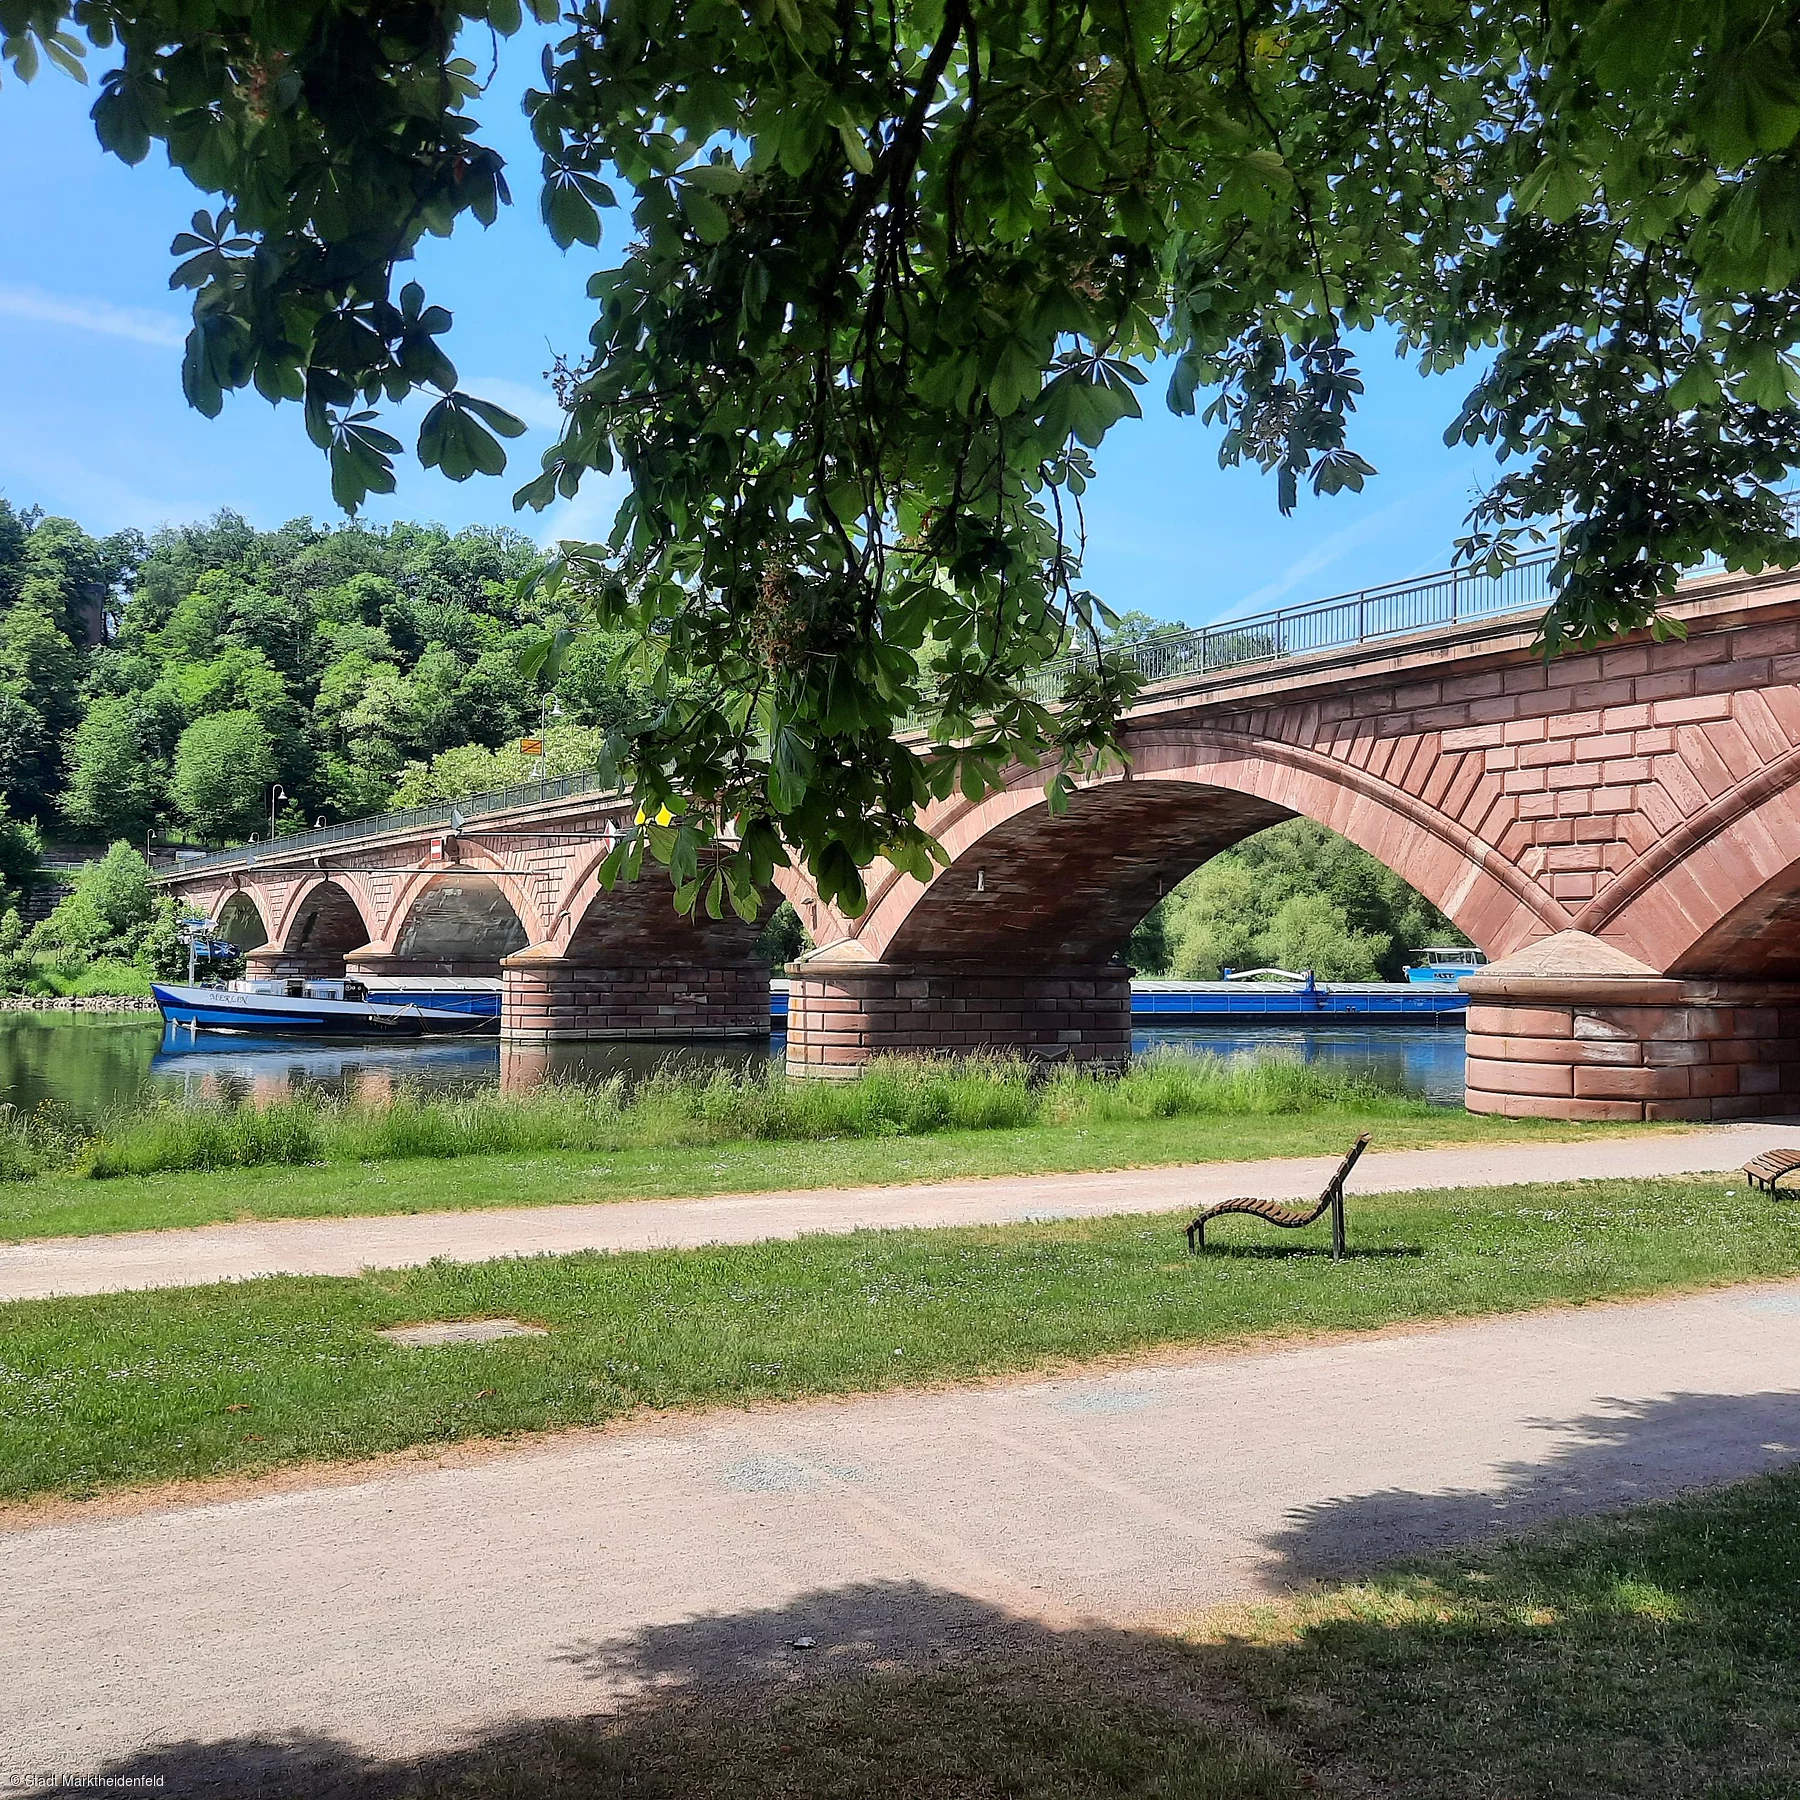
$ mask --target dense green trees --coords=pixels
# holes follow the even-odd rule
[[[265,832],[273,788],[284,788],[283,825],[349,817],[574,768],[594,768],[604,731],[642,726],[662,703],[612,670],[620,639],[587,638],[551,688],[520,673],[520,652],[558,618],[545,604],[521,600],[521,581],[540,561],[529,542],[515,533],[413,526],[316,525],[304,519],[265,533],[226,513],[199,527],[95,540],[75,523],[0,504],[0,785],[15,815],[62,837],[142,840],[153,832],[222,843]],[[549,758],[523,758],[516,740],[551,720]]]
[[[173,897],[153,891],[146,859],[128,843],[115,842],[105,856],[84,866],[49,917],[26,936],[20,932],[13,913],[10,927],[0,920],[0,990],[28,988],[57,992],[147,992],[148,977],[180,975],[185,969],[188,951],[181,936],[182,908]]]
[[[1190,979],[1217,979],[1224,969],[1275,966],[1294,971],[1312,970],[1322,979],[1398,979],[1411,953],[1427,944],[1457,944],[1465,941],[1443,914],[1385,866],[1321,825],[1297,818],[1253,836],[1209,861],[1172,891],[1136,932],[1126,958],[1145,974],[1168,974]]]

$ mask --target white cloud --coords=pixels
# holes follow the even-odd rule
[[[115,337],[163,348],[180,348],[189,329],[185,321],[168,314],[141,309],[120,307],[106,301],[78,296],[63,296],[23,284],[0,283],[0,314]]]

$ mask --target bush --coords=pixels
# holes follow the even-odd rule
[[[178,934],[183,911],[174,899],[154,892],[143,855],[120,841],[98,862],[83,866],[69,893],[27,939],[27,948],[37,954],[39,965],[32,983],[59,994],[148,993],[147,976],[180,974],[187,954]],[[126,985],[109,987],[98,971],[109,967]]]

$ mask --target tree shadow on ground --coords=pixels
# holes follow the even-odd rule
[[[1430,1492],[1387,1490],[1326,1500],[1294,1510],[1263,1542],[1272,1559],[1267,1575],[1281,1589],[1312,1580],[1344,1578],[1402,1557],[1526,1530],[1551,1520],[1600,1513],[1752,1476],[1800,1456],[1800,1392],[1768,1392],[1744,1396],[1688,1393],[1642,1402],[1621,1402],[1576,1418],[1535,1420],[1534,1427],[1556,1438],[1543,1459],[1502,1464],[1491,1486]]]
[[[171,1742],[95,1773],[130,1778],[172,1800],[276,1800],[754,1800],[1202,1800],[1296,1800],[1302,1790],[1293,1767],[1247,1723],[1223,1681],[1208,1681],[1190,1648],[1156,1631],[1056,1630],[962,1594],[906,1582],[865,1584],[802,1595],[783,1605],[685,1621],[567,1649],[566,1659],[615,1696],[589,1717],[491,1727],[452,1748],[415,1758],[385,1758],[329,1736],[252,1735],[228,1740]],[[619,1691],[628,1672],[637,1691]]]
[[[1490,1491],[1352,1495],[1296,1511],[1267,1541],[1288,1595],[1200,1622],[1191,1633],[1049,1627],[967,1595],[918,1583],[871,1583],[802,1595],[786,1603],[568,1644],[560,1655],[595,1684],[591,1717],[498,1725],[421,1758],[386,1757],[325,1736],[172,1742],[91,1773],[162,1781],[164,1796],[303,1796],[313,1800],[981,1800],[1293,1800],[1309,1790],[1421,1800],[1790,1800],[1800,1783],[1800,1474],[1786,1472],[1657,1506],[1502,1536],[1549,1514],[1590,1513],[1767,1468],[1800,1452],[1800,1394],[1687,1395],[1542,1424],[1559,1435],[1541,1461],[1510,1465]],[[1388,1551],[1435,1542],[1456,1550],[1370,1569]]]

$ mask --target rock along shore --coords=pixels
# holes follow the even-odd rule
[[[71,997],[55,996],[0,996],[0,1013],[35,1012],[125,1013],[155,1012],[158,1006],[153,998],[146,996],[95,995]]]

